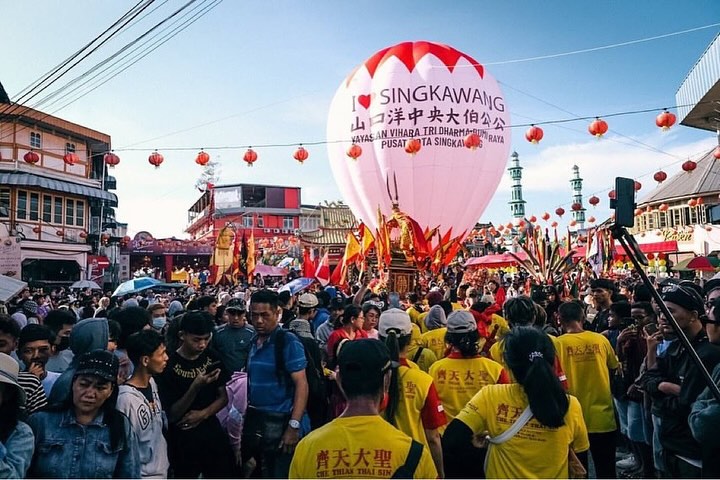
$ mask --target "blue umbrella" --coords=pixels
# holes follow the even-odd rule
[[[114,292],[112,296],[122,296],[128,294],[135,293],[152,288],[163,282],[149,277],[140,277],[121,283]]]
[[[284,291],[289,291],[293,295],[305,289],[315,282],[315,278],[306,277],[302,277],[291,281],[283,286],[278,290],[279,292]]]

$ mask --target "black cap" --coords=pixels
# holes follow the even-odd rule
[[[615,291],[615,284],[612,280],[604,278],[599,278],[591,281],[590,285],[592,290],[599,289],[605,289],[611,291]]]
[[[700,294],[698,294],[696,290],[685,286],[671,284],[664,287],[662,287],[660,294],[663,301],[673,303],[689,311],[696,311],[700,315],[704,315],[705,311],[704,306],[704,302]]]
[[[116,383],[119,369],[119,361],[111,352],[104,350],[94,350],[81,356],[74,377],[82,375],[91,375],[99,377],[109,382]]]
[[[328,309],[331,310],[335,310],[344,309],[345,307],[345,300],[340,297],[335,297],[331,299]]]
[[[383,375],[385,371],[393,366],[387,347],[381,341],[374,339],[362,339],[346,342],[343,344],[338,353],[338,364],[341,376],[347,381],[351,381],[355,379],[366,381],[370,379],[379,378]]]
[[[703,290],[705,296],[707,296],[711,291],[715,289],[720,288],[720,278],[713,278],[704,283]]]

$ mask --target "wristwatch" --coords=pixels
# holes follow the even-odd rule
[[[300,422],[297,420],[292,419],[290,420],[289,421],[289,427],[297,430],[298,429],[300,428]]]

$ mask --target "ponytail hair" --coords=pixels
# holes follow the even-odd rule
[[[391,375],[388,396],[388,402],[385,410],[383,413],[384,419],[394,426],[397,426],[395,420],[400,393],[399,370],[398,366],[391,369]],[[399,361],[399,354],[400,350],[399,341],[395,330],[394,329],[387,332],[387,337],[384,338],[384,342],[388,349],[390,359],[396,366]]]
[[[564,417],[569,407],[569,400],[554,371],[555,350],[552,343],[546,334],[532,327],[515,327],[504,338],[504,360],[521,386],[529,399],[529,404],[535,418],[544,426],[555,428],[564,425]]]

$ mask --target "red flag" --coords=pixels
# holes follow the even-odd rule
[[[314,277],[315,272],[317,268],[317,264],[312,257],[312,253],[310,248],[306,247],[303,253],[303,277],[307,277],[311,278]]]
[[[345,284],[346,272],[346,260],[344,256],[341,261],[334,269],[330,278],[330,284],[332,285],[341,287]]]
[[[330,274],[329,263],[328,252],[326,251],[321,260],[314,275],[315,277],[323,287],[327,285],[330,281]]]

